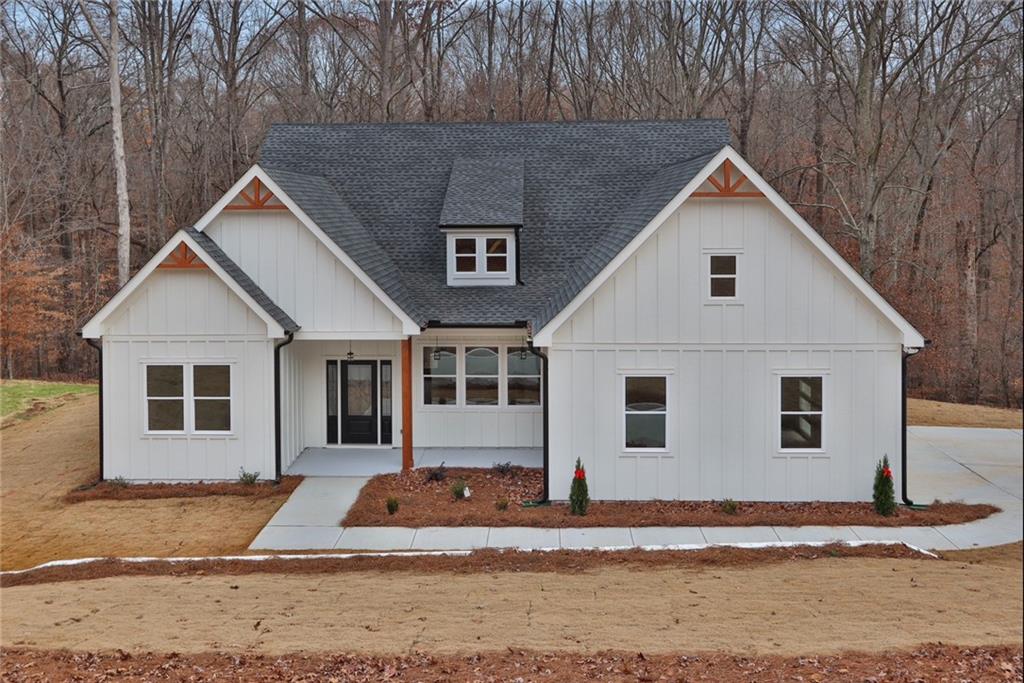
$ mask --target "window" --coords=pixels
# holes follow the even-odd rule
[[[541,406],[541,359],[525,347],[515,348],[509,347],[507,351],[507,402],[509,406],[518,405]]]
[[[456,383],[457,379],[457,349],[453,346],[423,347],[423,402],[427,405],[454,405],[457,401]]]
[[[146,399],[146,431],[150,433],[229,433],[232,428],[231,401],[231,370],[229,365],[219,364],[151,364],[145,366]],[[185,405],[190,404],[190,411],[186,414]]]
[[[482,230],[476,234],[468,233],[463,229],[447,232],[448,256],[448,273],[447,284],[451,286],[482,286],[515,285],[515,236],[511,230],[499,229]]]
[[[146,370],[147,432],[185,432],[184,417],[185,394],[184,389],[184,365],[147,365]]]
[[[507,273],[508,239],[503,238],[486,238],[486,259],[485,268],[487,273]]]
[[[499,377],[499,349],[492,347],[467,347],[465,353],[465,405],[498,405]]]
[[[662,449],[666,447],[667,419],[667,378],[663,376],[626,376],[625,381],[625,399],[624,403],[625,417],[625,448],[630,449]]]
[[[728,299],[737,297],[737,254],[710,254],[709,259],[709,298],[716,299]]]
[[[785,450],[822,449],[823,390],[823,378],[819,376],[785,376],[780,378],[781,394],[780,427],[780,449]]]

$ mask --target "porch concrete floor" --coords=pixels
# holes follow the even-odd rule
[[[481,547],[532,549],[613,547],[686,546],[848,540],[903,542],[920,547],[942,550],[998,545],[1022,540],[1024,513],[1021,484],[1024,465],[1022,430],[910,427],[908,435],[910,497],[921,504],[937,500],[995,504],[1004,511],[985,519],[965,524],[928,527],[807,526],[803,527],[671,527],[556,529],[524,527],[460,527],[456,528],[342,527],[338,525],[369,476],[312,476],[302,483],[251,544],[251,550],[347,549],[352,550],[461,550]],[[421,449],[416,464],[485,465],[509,460],[540,467],[540,450],[520,449]],[[400,468],[400,452],[396,449],[370,450],[307,449],[294,465],[323,462],[322,468],[351,472],[370,469],[397,457]]]
[[[337,447],[333,448],[305,448],[285,473],[310,477],[369,477],[380,474],[400,471],[402,462],[401,448],[384,447]],[[543,466],[543,451],[539,448],[415,448],[414,453],[414,467],[435,467],[444,462],[447,467],[488,467],[498,462],[510,462],[514,465],[539,468]]]

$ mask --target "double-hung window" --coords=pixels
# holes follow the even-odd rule
[[[823,448],[823,376],[781,376],[780,381],[780,450],[817,450]]]
[[[735,299],[737,295],[737,266],[738,258],[736,254],[709,254],[709,274],[708,295],[710,299]]]
[[[231,387],[231,367],[225,364],[182,364],[149,364],[145,366],[146,408],[146,432],[155,434],[170,433],[222,434],[232,432]]]
[[[499,347],[474,347],[465,348],[465,405],[490,405],[495,406],[499,404]]]
[[[455,405],[457,401],[457,348],[453,346],[429,346],[423,348],[423,401],[425,405]]]
[[[541,406],[541,392],[542,372],[540,358],[525,347],[516,348],[510,347],[507,351],[507,402],[509,406]]]
[[[624,381],[625,448],[641,450],[652,449],[664,449],[667,445],[667,376],[625,376]]]

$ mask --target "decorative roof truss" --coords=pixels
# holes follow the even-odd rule
[[[714,173],[708,176],[707,182],[716,189],[712,191],[698,191],[693,193],[691,197],[720,198],[755,198],[764,197],[763,193],[759,191],[751,185],[744,191],[739,191],[747,182],[747,178],[733,166],[732,161],[726,158],[721,167],[721,179],[715,177]],[[733,178],[735,173],[737,177]]]
[[[176,247],[168,255],[156,268],[162,269],[204,269],[209,268],[190,247],[183,242]]]
[[[250,184],[240,191],[235,201],[225,206],[223,210],[230,211],[288,210],[286,206],[277,199],[274,195],[261,181],[259,177],[255,177]]]

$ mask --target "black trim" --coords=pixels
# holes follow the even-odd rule
[[[520,266],[521,262],[520,256],[521,252],[520,247],[520,233],[521,227],[517,227],[514,229],[515,249],[515,282],[518,286],[524,284],[521,277],[521,270]]]
[[[274,349],[274,413],[275,435],[275,472],[274,481],[280,481],[281,475],[281,452],[282,448],[281,427],[281,402],[280,379],[280,352],[281,348],[291,343],[294,339],[294,332],[286,331],[286,340],[275,344]]]
[[[534,346],[532,340],[527,342],[529,351],[542,360],[542,404],[543,426],[543,490],[542,497],[535,503],[544,504],[549,503],[549,404],[548,389],[549,385],[548,376],[548,356]]]
[[[98,399],[99,407],[98,411],[99,417],[99,480],[104,481],[104,425],[103,392],[103,354],[102,343],[93,339],[85,338],[85,342],[97,350],[98,354]]]

